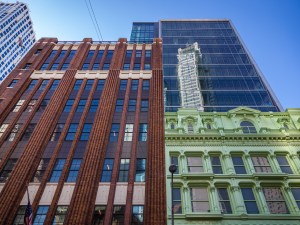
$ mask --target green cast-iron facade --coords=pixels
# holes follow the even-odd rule
[[[300,152],[300,109],[288,109],[284,112],[264,112],[244,107],[240,107],[226,112],[199,112],[195,109],[180,109],[176,112],[165,112],[165,134],[166,156],[168,224],[171,224],[171,175],[168,168],[171,163],[179,165],[174,175],[173,198],[175,217],[175,224],[239,225],[264,224],[276,225],[283,224],[295,225],[300,223],[300,162],[299,158]]]

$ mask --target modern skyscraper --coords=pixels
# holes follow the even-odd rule
[[[196,95],[203,97],[203,107],[194,106],[207,112],[218,111],[227,111],[239,106],[245,106],[264,111],[282,111],[282,108],[263,75],[258,68],[242,41],[234,27],[229,20],[160,20],[158,26],[159,36],[163,41],[163,66],[164,78],[165,100],[165,111],[176,111],[181,107],[186,107],[186,96],[194,96],[197,91],[201,93]],[[197,59],[198,81],[199,85],[196,85],[192,88],[187,89],[183,87],[180,80],[184,80],[181,68],[180,55],[179,49],[188,49],[197,44],[202,57]],[[134,37],[144,36],[144,28],[137,34],[137,24],[142,27],[144,23],[134,23],[131,38],[132,41],[145,41]],[[191,76],[195,76],[195,71],[191,70]]]
[[[0,84],[6,76],[12,71],[22,58],[28,51],[33,45],[35,41],[35,35],[33,31],[33,28],[29,13],[29,10],[26,4],[18,2],[14,3],[6,3],[0,2]]]
[[[33,208],[34,224],[155,224],[166,225],[166,206],[164,150],[163,106],[162,48],[161,39],[155,39],[149,44],[128,44],[126,40],[121,38],[116,42],[93,42],[89,37],[80,42],[59,42],[53,38],[44,38],[39,40],[0,86],[0,224],[23,224],[24,213],[27,202],[26,188],[28,185],[29,195]]]

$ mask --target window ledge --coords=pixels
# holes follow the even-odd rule
[[[199,218],[208,219],[223,219],[224,217],[224,215],[223,214],[213,213],[209,214],[205,213],[206,214],[202,213],[188,213],[187,215],[186,213],[186,218],[189,219]]]

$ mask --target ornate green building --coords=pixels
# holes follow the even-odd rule
[[[284,112],[264,112],[244,107],[240,107],[226,112],[199,112],[195,109],[180,109],[176,112],[165,112],[166,171],[167,175],[168,224],[171,224],[171,176],[168,168],[171,163],[178,165],[178,170],[174,175],[173,201],[175,214],[175,224],[236,225],[281,225],[285,224],[292,225],[300,224],[300,162],[299,158],[300,152],[300,109],[288,109]]]

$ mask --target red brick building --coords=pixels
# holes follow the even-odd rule
[[[22,224],[27,201],[26,187],[28,186],[29,194],[32,205],[35,224],[98,224],[166,224],[165,162],[164,155],[162,51],[161,39],[154,39],[153,44],[128,44],[126,39],[120,39],[116,42],[93,42],[89,37],[80,42],[59,42],[54,38],[41,38],[0,86],[0,224]]]

